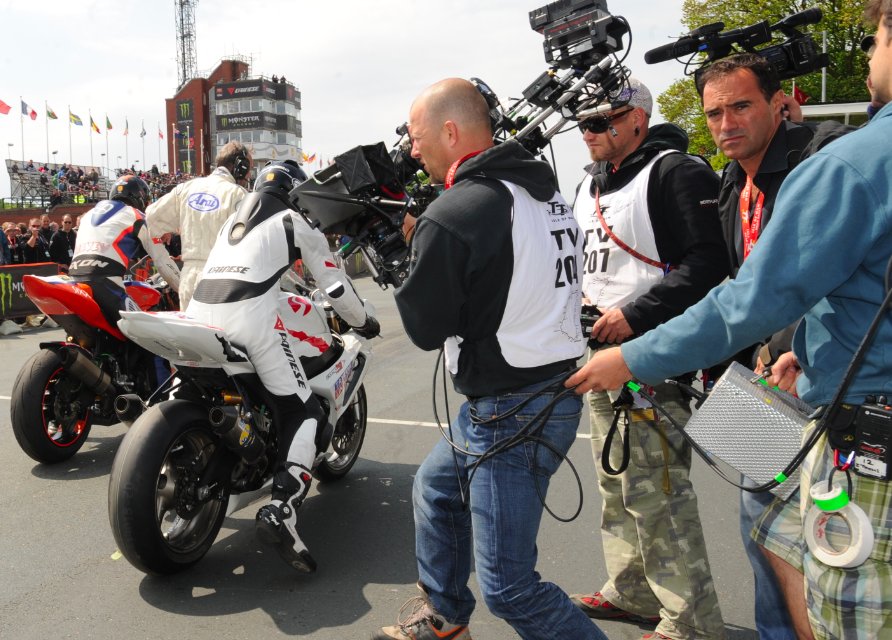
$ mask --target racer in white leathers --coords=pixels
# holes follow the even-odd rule
[[[154,234],[161,236],[168,233],[180,233],[182,244],[182,257],[183,265],[179,295],[181,309],[185,309],[191,299],[195,286],[201,275],[206,260],[216,240],[218,231],[229,216],[235,212],[248,191],[237,183],[247,176],[251,167],[251,154],[240,142],[230,142],[222,148],[215,159],[216,169],[208,176],[194,179],[176,186],[173,190],[148,207],[146,211],[147,220]]]
[[[179,269],[162,243],[154,243],[143,213],[149,197],[148,185],[141,179],[131,174],[119,179],[112,187],[110,200],[101,201],[81,217],[74,252],[68,273],[73,280],[90,283],[96,301],[110,325],[116,326],[121,310],[140,310],[135,302],[126,294],[123,279],[132,263],[148,255],[162,276],[174,290],[178,290],[180,282]]]
[[[310,268],[319,286],[337,313],[361,335],[370,339],[379,333],[378,322],[367,314],[348,277],[334,262],[324,235],[309,225],[287,197],[291,189],[308,178],[293,160],[268,165],[259,172],[254,191],[243,200],[237,212],[223,225],[186,311],[187,315],[211,325],[223,328],[234,343],[244,348],[261,381],[272,398],[273,421],[278,430],[279,449],[271,503],[258,510],[256,521],[258,534],[262,541],[275,544],[285,560],[299,571],[312,572],[317,566],[296,532],[297,510],[309,490],[312,464],[317,454],[317,430],[327,422],[324,412],[311,392],[300,360],[291,350],[287,333],[277,312],[280,278],[299,257]]]

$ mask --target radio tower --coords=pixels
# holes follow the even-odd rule
[[[178,89],[182,87],[185,83],[197,75],[196,50],[195,41],[196,37],[195,30],[195,10],[198,0],[174,0],[177,38]]]

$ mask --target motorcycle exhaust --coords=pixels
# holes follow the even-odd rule
[[[145,409],[145,407],[138,395],[134,394],[122,394],[115,398],[113,405],[116,414],[119,420],[127,426],[130,427],[135,420],[140,416]]]
[[[237,408],[232,406],[213,406],[208,413],[208,419],[212,428],[221,438],[226,446],[243,458],[249,464],[254,464],[262,457],[265,451],[266,445],[261,435],[254,430],[251,424],[244,419]]]
[[[55,352],[59,358],[64,368],[98,394],[103,395],[116,388],[110,375],[102,370],[78,349],[70,348],[63,348]]]

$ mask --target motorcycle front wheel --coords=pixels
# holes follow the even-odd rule
[[[171,400],[151,407],[138,418],[126,435],[117,453],[111,471],[109,489],[109,520],[119,550],[134,567],[151,574],[173,574],[192,566],[206,554],[216,538],[226,513],[228,494],[224,489],[200,486],[199,482],[217,447],[222,446],[207,423],[207,412],[200,406],[184,400]]]
[[[367,423],[367,403],[364,385],[361,385],[349,406],[339,419],[335,428],[331,445],[332,451],[328,452],[325,459],[316,467],[315,474],[321,482],[333,481],[343,478],[357,461],[364,439]]]
[[[90,406],[93,396],[82,382],[64,369],[58,356],[51,350],[41,350],[35,354],[24,364],[15,381],[12,389],[10,417],[13,431],[19,445],[25,453],[40,463],[59,463],[72,457],[83,445],[90,431],[92,417]]]

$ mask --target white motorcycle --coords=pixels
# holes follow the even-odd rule
[[[111,470],[109,493],[109,519],[119,549],[131,564],[146,573],[169,574],[184,570],[202,558],[212,545],[226,516],[269,493],[279,444],[265,390],[244,351],[229,340],[223,330],[208,326],[177,312],[122,312],[121,331],[132,341],[169,361],[176,369],[175,398],[146,407],[137,395],[118,396],[115,408],[122,421],[133,424],[120,445]],[[312,390],[328,416],[328,424],[320,430],[313,473],[322,482],[344,477],[357,460],[366,433],[367,407],[363,383],[368,359],[358,338],[340,333],[347,326],[326,304],[307,297],[281,292],[278,311],[293,353],[299,355]]]

